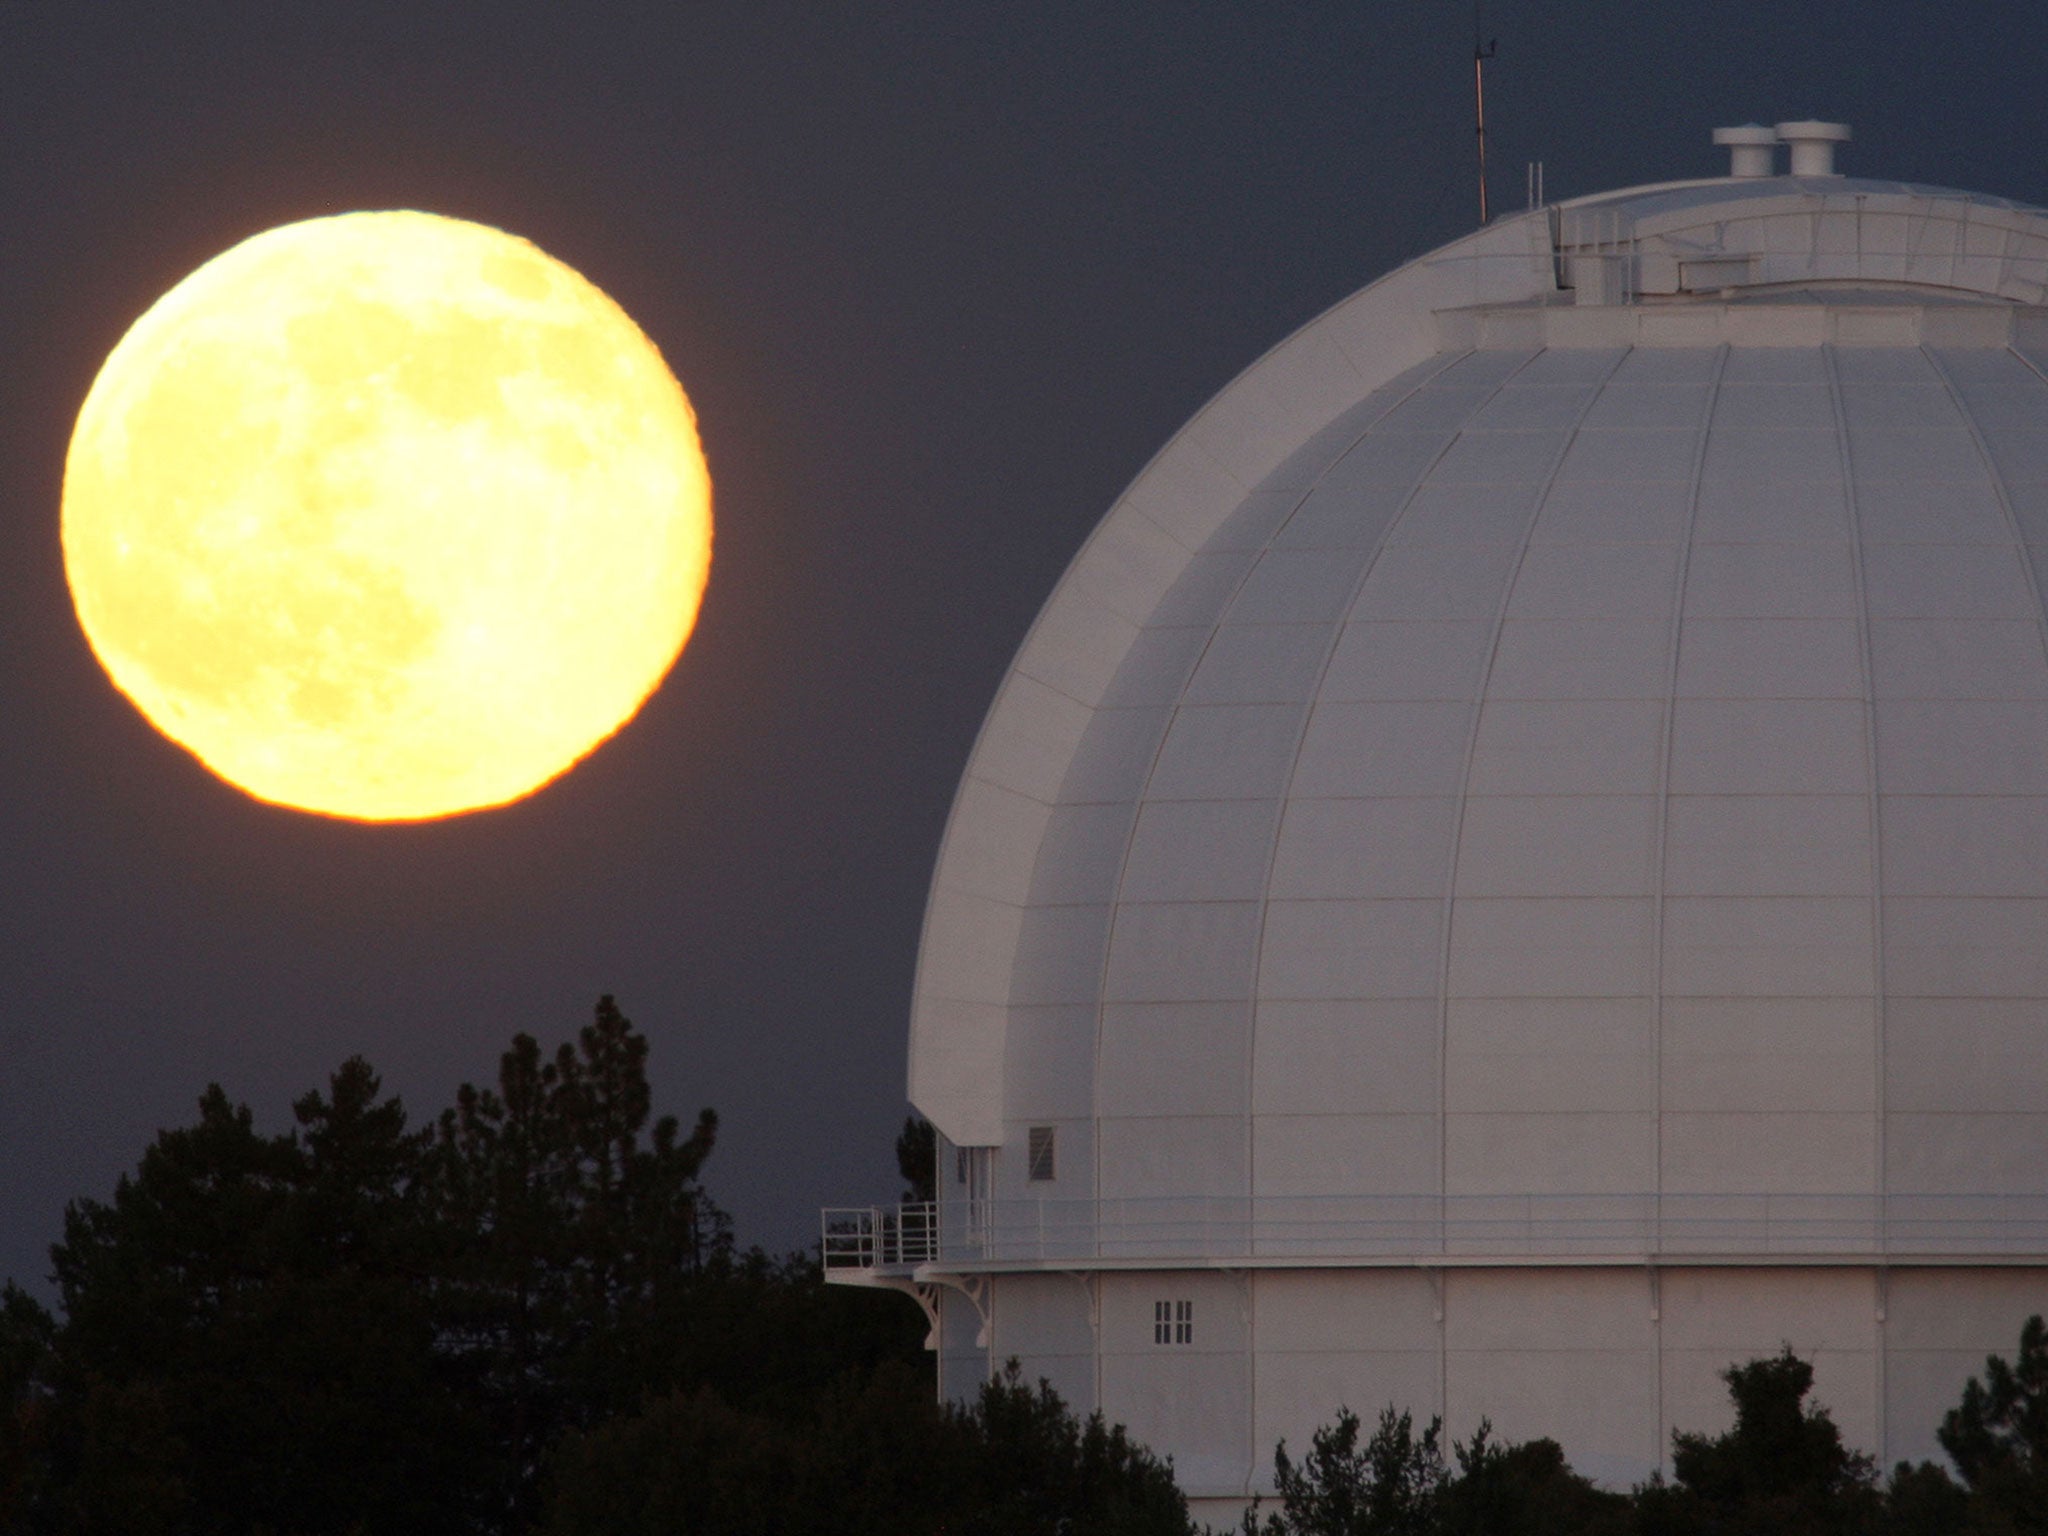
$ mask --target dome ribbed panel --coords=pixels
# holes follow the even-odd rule
[[[1281,814],[1342,621],[1422,480],[1455,441],[1475,406],[1491,398],[1528,356],[1493,353],[1469,356],[1416,388],[1384,391],[1370,427],[1318,474],[1231,591],[1177,696],[1144,784],[1119,877],[1101,989],[1095,1069],[1100,1193],[1108,1199],[1165,1195],[1241,1196],[1250,1192],[1254,1129],[1254,1000]]]
[[[1013,976],[1006,1076],[1009,1120],[1065,1126],[1073,1195],[1230,1199],[1415,1195],[1919,1196],[2024,1191],[2048,1147],[2048,720],[2039,564],[2048,553],[2048,382],[2026,356],[1997,349],[1705,348],[1477,353],[1374,394],[1297,453],[1196,556],[1141,632],[1083,736],[1041,845]]]
[[[1974,348],[1902,354],[1887,375],[1844,390],[1865,502],[1881,814],[1884,828],[1884,1140],[1887,1188],[1898,1197],[2035,1193],[2048,1155],[2048,1006],[2048,663],[2044,654],[2035,518],[2048,488],[2048,387],[2020,354]]]
[[[1542,353],[1478,408],[1411,498],[1346,618],[1293,778],[1269,903],[1258,999],[1256,1185],[1262,1198],[1304,1214],[1333,1191],[1325,1170],[1334,1160],[1352,1170],[1346,1194],[1373,1197],[1434,1194],[1442,1187],[1443,995],[1454,851],[1461,839],[1485,679],[1541,507],[1617,353]]]
[[[1715,397],[1692,528],[1674,686],[1661,913],[1655,1187],[1664,1195],[1696,1200],[1728,1195],[1870,1196],[1877,1182],[1876,832],[1857,499],[1848,477],[1853,455],[1827,349],[1731,352]]]

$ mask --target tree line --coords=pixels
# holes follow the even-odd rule
[[[51,1252],[54,1313],[10,1281],[0,1293],[0,1532],[144,1536],[374,1536],[378,1533],[893,1532],[907,1529],[1024,1532],[1076,1511],[1159,1508],[1185,1528],[1184,1508],[1164,1466],[1100,1420],[1077,1423],[1052,1396],[1008,1378],[965,1410],[939,1406],[916,1310],[824,1284],[814,1257],[742,1249],[700,1179],[719,1127],[708,1109],[689,1125],[651,1112],[646,1040],[607,996],[575,1038],[550,1054],[523,1034],[503,1053],[494,1086],[462,1086],[451,1105],[417,1128],[365,1060],[351,1059],[294,1105],[291,1129],[268,1135],[215,1085],[203,1093],[195,1123],[161,1132],[107,1200],[74,1200]]]
[[[701,1180],[719,1122],[653,1115],[645,1039],[607,996],[575,1038],[550,1053],[516,1035],[490,1087],[463,1086],[439,1115],[416,1127],[367,1062],[353,1057],[294,1105],[291,1128],[268,1135],[215,1085],[200,1098],[196,1123],[161,1132],[107,1200],[74,1200],[51,1252],[54,1312],[9,1281],[0,1291],[0,1531],[31,1536],[375,1536],[431,1530],[484,1536],[797,1535],[1195,1536],[1169,1464],[1097,1414],[1083,1418],[1012,1365],[966,1406],[940,1404],[914,1309],[823,1283],[815,1255],[743,1249]],[[2048,1339],[2034,1318],[2013,1366],[1993,1360],[1941,1430],[1955,1470],[1899,1467],[1884,1485],[1805,1399],[1812,1371],[1789,1354],[1729,1371],[1738,1420],[1727,1436],[1677,1436],[1673,1478],[1615,1495],[1573,1474],[1555,1443],[1498,1444],[1487,1429],[1444,1452],[1440,1427],[1387,1410],[1372,1435],[1346,1410],[1295,1461],[1279,1446],[1275,1497],[1246,1516],[1245,1536],[1837,1533],[2048,1532]],[[934,1138],[914,1117],[895,1148],[909,1198],[930,1198]]]
[[[2048,1332],[2039,1314],[2025,1322],[2014,1363],[1993,1355],[1940,1425],[1938,1439],[1956,1469],[1901,1462],[1881,1481],[1873,1457],[1848,1449],[1826,1409],[1809,1402],[1813,1367],[1789,1349],[1724,1371],[1735,1412],[1733,1427],[1717,1436],[1679,1431],[1673,1435],[1671,1479],[1658,1474],[1626,1494],[1602,1489],[1570,1469],[1556,1441],[1500,1444],[1486,1425],[1445,1453],[1438,1419],[1418,1430],[1411,1414],[1385,1408],[1370,1436],[1348,1408],[1313,1434],[1307,1455],[1293,1460],[1283,1441],[1276,1451],[1276,1509],[1255,1506],[1244,1518],[1239,1536],[2024,1536],[2048,1532]]]

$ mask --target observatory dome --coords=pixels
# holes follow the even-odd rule
[[[2048,1295],[2048,215],[1996,198],[1818,172],[1641,187],[1504,219],[1367,287],[1273,350],[1193,418],[1117,502],[1052,595],[1003,684],[960,786],[929,905],[912,1022],[911,1095],[955,1151],[941,1201],[954,1273],[1101,1275],[1078,1322],[1049,1299],[977,1304],[981,1356],[1012,1353],[1171,1450],[1194,1484],[1252,1492],[1278,1436],[1387,1401],[1559,1438],[1587,1471],[1638,1477],[1660,1461],[1670,1430],[1718,1418],[1719,1368],[1788,1338],[1811,1351],[1851,1437],[1884,1455],[1930,1453],[1941,1400]],[[1128,1310],[1134,1360],[1153,1343],[1175,1270],[1256,1276],[1207,1309],[1218,1374],[1145,1397],[1113,1336]]]
[[[2040,567],[2048,548],[2048,330],[2039,328],[2048,222],[1998,201],[1886,184],[1784,178],[1632,193],[1509,221],[1406,269],[1324,316],[1224,392],[1136,481],[1054,593],[1002,691],[963,784],[931,903],[914,1030],[913,1095],[956,1144],[1006,1144],[1032,1119],[1068,1127],[1066,1167],[1096,1195],[2035,1193],[2048,1165],[2048,653]],[[1573,304],[1555,271],[1634,264],[1632,302]]]

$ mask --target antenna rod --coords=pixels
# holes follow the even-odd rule
[[[1483,70],[1485,62],[1496,55],[1497,39],[1483,40],[1479,0],[1474,1],[1474,31],[1475,103],[1476,108],[1480,222],[1482,226],[1489,222],[1489,210],[1486,171],[1486,135],[1484,111]]]

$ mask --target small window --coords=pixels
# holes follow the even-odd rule
[[[1160,1300],[1155,1302],[1154,1323],[1154,1341],[1156,1345],[1187,1345],[1192,1343],[1192,1300]]]
[[[1056,1176],[1056,1136],[1054,1126],[1033,1126],[1028,1129],[1028,1180],[1032,1182],[1053,1181]]]

